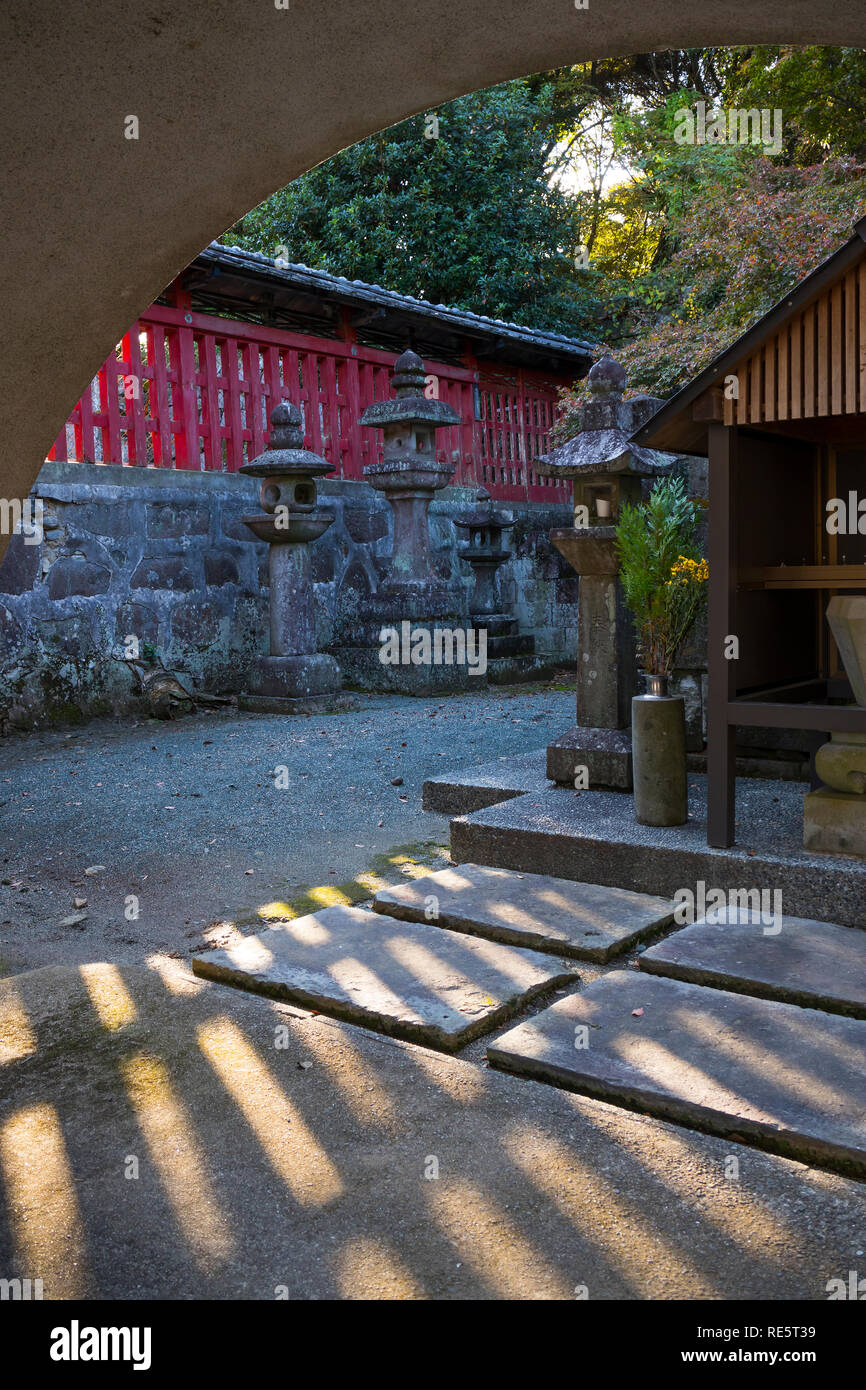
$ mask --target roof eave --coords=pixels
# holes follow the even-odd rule
[[[835,252],[828,257],[690,382],[683,387],[631,436],[632,442],[666,451],[705,452],[709,421],[696,421],[682,415],[704,392],[716,385],[729,367],[734,366],[773,333],[792,313],[803,310],[826,286],[862,257],[866,234],[866,216],[854,224],[854,235]]]
[[[284,268],[267,259],[253,259],[241,248],[225,248],[212,243],[197,256],[195,261],[223,266],[234,271],[285,285],[301,286],[349,303],[362,303],[381,306],[423,321],[434,319],[468,336],[477,337],[485,341],[499,337],[525,349],[571,359],[586,372],[594,360],[593,348],[587,342],[490,319],[448,306],[427,304],[379,287],[351,281],[309,268],[294,266]]]

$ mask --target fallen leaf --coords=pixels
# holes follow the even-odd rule
[[[59,924],[62,927],[76,927],[81,925],[87,918],[87,912],[78,912],[64,918]]]

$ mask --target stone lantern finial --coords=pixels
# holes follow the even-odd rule
[[[610,396],[621,397],[627,383],[627,374],[623,366],[606,352],[593,366],[590,370],[587,377],[587,383],[591,392],[595,396],[606,397]]]
[[[392,383],[397,399],[417,396],[424,397],[426,381],[426,370],[422,360],[412,349],[407,349],[395,362],[392,374]]]
[[[299,450],[303,448],[303,433],[301,412],[297,406],[290,402],[284,401],[276,405],[270,416],[271,428],[268,439],[268,450],[281,450],[286,449]]]

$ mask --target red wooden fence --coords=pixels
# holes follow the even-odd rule
[[[234,471],[264,450],[272,405],[290,398],[302,411],[306,446],[333,462],[337,478],[361,479],[363,466],[381,457],[381,436],[357,423],[364,408],[374,400],[388,399],[393,355],[348,341],[320,338],[155,304],[128,332],[75,407],[48,458],[213,471]],[[454,407],[463,423],[439,434],[439,459],[454,461],[456,484],[483,485],[497,499],[559,501],[569,497],[569,487],[535,475],[531,462],[547,449],[561,379],[531,369],[482,366],[479,370],[429,361],[430,390]]]

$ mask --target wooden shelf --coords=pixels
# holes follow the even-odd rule
[[[858,564],[849,565],[827,564],[823,565],[809,565],[745,568],[740,570],[738,576],[738,587],[745,589],[767,590],[772,589],[792,590],[797,589],[866,589],[866,565]]]

